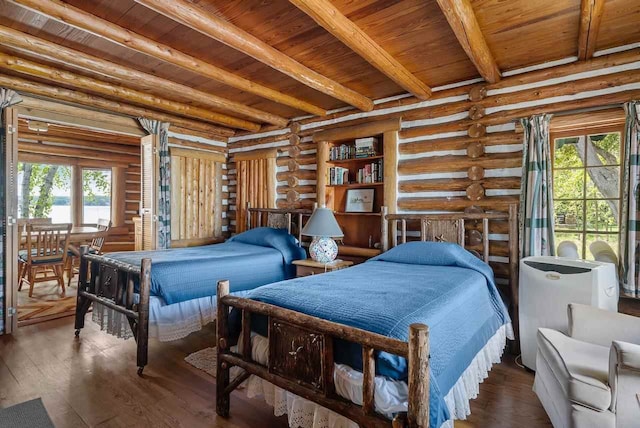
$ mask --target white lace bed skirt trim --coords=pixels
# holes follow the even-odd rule
[[[278,387],[256,376],[251,376],[245,383],[247,397],[252,398],[262,396],[268,405],[273,407],[275,416],[287,415],[290,428],[359,428],[356,423],[330,410]],[[464,420],[470,413],[470,400],[478,396],[480,383],[487,377],[492,365],[500,362],[508,338],[514,339],[512,326],[509,324],[501,327],[478,353],[446,396],[445,401],[452,418],[441,425],[441,428],[453,428],[453,419]],[[376,410],[388,416],[392,413],[407,410],[408,389],[406,383],[392,380],[381,376],[375,376],[375,392]],[[334,377],[337,393],[357,404],[362,404],[362,373],[342,364],[336,364]],[[259,336],[254,336],[252,346],[252,358],[258,362],[264,362],[268,353],[268,340]]]
[[[149,307],[149,337],[165,342],[181,339],[192,333],[200,330],[206,325],[216,319],[217,300],[215,296],[210,296],[167,305],[162,298],[151,296]],[[98,303],[94,303],[94,308],[91,319],[98,324],[103,331],[120,338],[127,339],[133,336],[125,315]],[[242,291],[231,294],[241,297],[245,297],[249,291]]]

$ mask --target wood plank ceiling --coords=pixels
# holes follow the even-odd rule
[[[262,126],[284,127],[289,119],[310,113],[320,115],[328,110],[351,106],[370,111],[373,100],[410,92],[421,100],[429,97],[431,88],[481,77],[488,81],[499,81],[501,72],[574,56],[587,60],[595,51],[640,41],[640,0],[357,0],[188,0],[0,0],[0,86],[33,84],[66,88],[133,107],[121,110],[126,114],[162,112],[164,121],[176,117],[210,125],[209,132],[227,137],[231,130],[257,131]],[[82,103],[90,102],[65,92],[63,100]],[[117,109],[103,101],[102,108]],[[68,49],[55,51],[55,44]]]

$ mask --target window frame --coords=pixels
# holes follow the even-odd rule
[[[588,169],[593,168],[601,168],[605,166],[590,166],[586,164],[579,167],[564,167],[556,169],[558,170],[582,170],[583,176],[583,197],[566,199],[562,198],[556,198],[555,193],[555,186],[552,195],[554,206],[554,234],[561,233],[581,235],[581,239],[582,247],[580,256],[585,260],[587,255],[587,237],[589,234],[610,235],[617,235],[619,243],[621,235],[619,219],[616,232],[593,230],[587,228],[587,203],[590,201],[604,201],[617,200],[619,204],[619,217],[621,214],[623,194],[622,187],[622,173],[625,156],[625,144],[624,125],[610,125],[592,126],[586,125],[560,131],[550,131],[550,137],[551,171],[553,180],[555,180],[555,144],[556,140],[564,138],[584,138],[584,145],[588,136],[617,133],[620,133],[620,153],[619,164],[606,166],[617,166],[619,170],[618,198],[587,198],[587,183]],[[558,229],[556,226],[556,201],[582,202],[582,224],[581,229]],[[618,255],[619,248],[613,249]]]
[[[117,167],[111,166],[101,166],[88,162],[82,162],[70,157],[69,162],[65,162],[49,159],[47,156],[31,155],[27,157],[19,157],[16,164],[16,169],[18,163],[25,163],[66,166],[71,168],[71,194],[70,198],[71,210],[71,223],[75,226],[84,226],[91,225],[95,226],[95,224],[86,224],[83,217],[84,197],[82,182],[84,169],[101,170],[109,170],[111,174],[110,209],[110,219],[116,227],[117,226],[114,220],[117,217],[122,220],[123,216],[117,213],[118,208],[114,204],[114,193],[119,192],[124,195],[126,182],[119,183],[115,177]]]

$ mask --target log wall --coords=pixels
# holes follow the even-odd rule
[[[213,242],[222,236],[221,218],[221,189],[222,166],[226,161],[224,154],[201,150],[177,148],[171,148],[171,225],[172,247],[183,245],[195,245]]]
[[[191,149],[205,151],[212,155],[221,155],[227,158],[227,141],[221,138],[213,139],[210,135],[182,128],[177,128],[171,127],[169,131],[169,144],[170,148]],[[228,166],[226,161],[220,164],[221,171],[220,184],[215,187],[221,190],[220,196],[215,195],[215,206],[220,205],[221,217],[218,223],[215,224],[215,231],[220,230],[223,235],[227,235],[229,231],[228,204],[229,196],[229,181],[227,171]],[[214,206],[210,207],[215,210]]]
[[[541,113],[560,113],[617,105],[640,97],[640,50],[634,50],[595,58],[591,60],[509,75],[496,84],[481,83],[451,87],[434,88],[434,94],[429,100],[420,101],[412,97],[398,97],[392,100],[380,100],[372,112],[339,111],[325,117],[303,118],[292,122],[288,128],[238,136],[229,138],[229,152],[232,157],[234,153],[274,147],[278,149],[277,168],[277,207],[311,207],[316,198],[316,148],[311,138],[314,132],[345,126],[400,117],[402,121],[398,144],[398,188],[397,209],[398,213],[458,211],[473,207],[485,209],[506,209],[508,204],[519,201],[522,151],[522,134],[518,132],[520,118]],[[235,186],[235,165],[229,162],[230,231],[234,230]],[[504,225],[490,231],[495,254],[505,247],[506,231]],[[506,273],[506,257],[493,255],[491,260],[498,274]]]

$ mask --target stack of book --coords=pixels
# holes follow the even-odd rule
[[[367,164],[362,168],[358,169],[356,180],[357,183],[374,183],[383,182],[383,166],[382,159],[379,159],[378,161]]]
[[[378,140],[374,137],[367,137],[365,138],[355,139],[355,158],[364,158],[378,155],[377,154],[377,149],[376,151]]]
[[[341,145],[332,147],[330,151],[330,161],[352,159],[356,157],[356,147],[352,145],[343,144]]]
[[[329,167],[327,173],[327,180],[329,185],[342,185],[349,184],[349,171],[347,168],[337,167]]]

